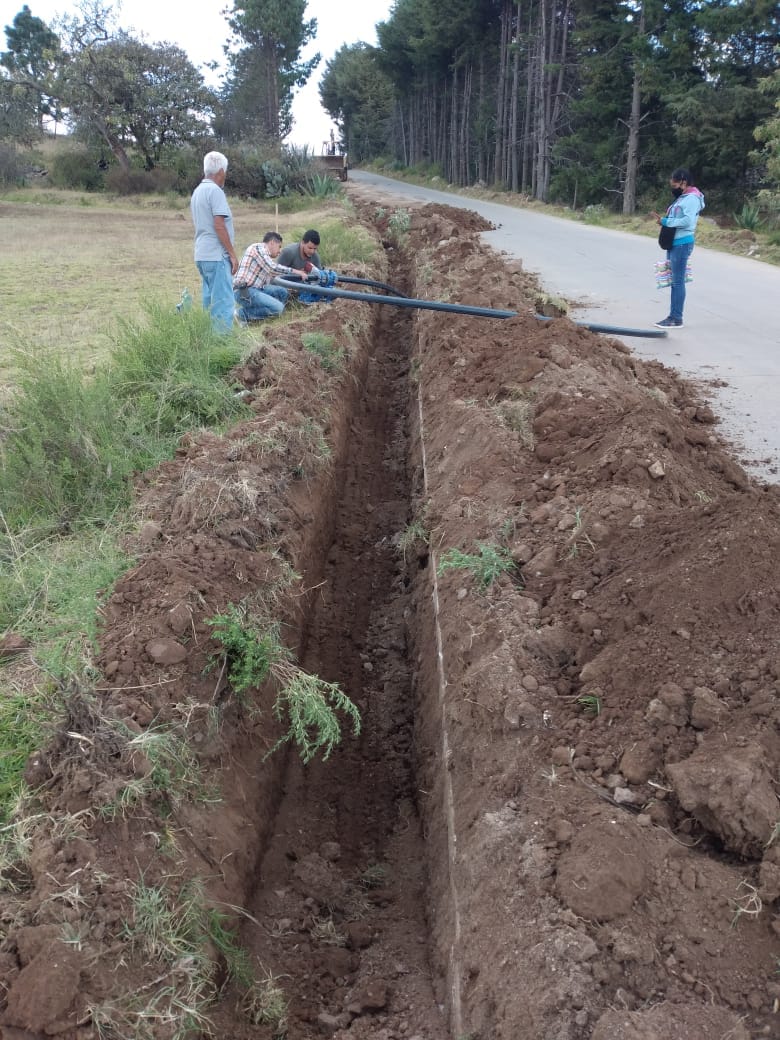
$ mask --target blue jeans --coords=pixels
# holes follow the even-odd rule
[[[240,290],[236,290],[234,296],[240,322],[258,321],[270,317],[278,316],[283,312],[288,296],[288,290],[282,287],[268,284],[262,290],[251,287]],[[249,300],[241,299],[241,294],[248,294]]]
[[[671,302],[669,315],[672,319],[682,321],[684,305],[686,296],[685,277],[687,263],[692,253],[694,246],[694,242],[688,242],[667,251],[667,256],[671,263]]]
[[[230,260],[226,258],[219,261],[195,261],[202,280],[202,307],[210,312],[213,330],[219,334],[225,334],[232,330],[235,309],[232,285],[232,274]]]

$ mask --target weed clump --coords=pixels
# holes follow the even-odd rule
[[[501,574],[515,570],[515,564],[505,547],[489,543],[476,543],[476,553],[465,553],[456,548],[449,549],[441,556],[437,571],[439,575],[450,569],[467,571],[474,577],[481,591],[486,591]]]
[[[336,373],[343,367],[344,359],[344,349],[334,346],[334,337],[317,331],[302,334],[301,341],[305,349],[318,359],[323,370],[329,373]]]
[[[269,755],[288,741],[295,742],[304,763],[308,763],[320,751],[326,761],[341,738],[341,727],[336,712],[342,712],[352,723],[354,736],[360,733],[361,720],[358,709],[336,684],[304,671],[293,659],[291,651],[281,643],[277,625],[253,618],[245,606],[229,604],[225,612],[206,620],[223,649],[228,667],[228,677],[236,693],[243,694],[250,688],[260,686],[269,676],[277,682],[278,692],[272,713],[280,721],[287,721],[287,730],[271,749]]]

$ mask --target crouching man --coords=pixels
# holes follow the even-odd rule
[[[288,289],[270,284],[275,277],[299,277],[299,273],[277,261],[282,245],[282,235],[272,231],[265,234],[262,242],[254,243],[246,249],[233,280],[233,286],[238,320],[242,324],[280,315],[283,311],[288,297]]]

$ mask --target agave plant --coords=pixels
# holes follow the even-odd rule
[[[313,173],[307,178],[306,185],[306,194],[316,198],[325,198],[341,194],[341,187],[339,182],[332,177],[325,174]]]

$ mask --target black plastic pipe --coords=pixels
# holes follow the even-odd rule
[[[408,299],[408,297],[395,288],[387,284],[369,279],[364,279],[342,275],[338,275],[338,283],[362,285],[384,290],[388,293],[398,298]]]
[[[496,317],[505,318],[517,316],[517,312],[467,306],[395,296],[389,296],[323,287],[315,283],[302,283],[278,277],[272,281],[276,284],[293,291],[305,290],[330,298],[343,298],[364,302],[384,304],[421,309],[434,310],[488,317]]]
[[[363,285],[383,290],[397,298],[408,299],[406,295],[392,286],[385,283],[373,280],[338,274],[337,279],[339,284],[348,284]],[[292,282],[298,289],[320,288],[317,282],[310,283],[304,278],[297,278],[293,276],[288,276],[283,280],[279,277],[272,279],[274,283],[289,288],[288,282]]]
[[[278,277],[272,283],[296,292],[303,289],[328,298],[342,298],[365,302],[428,310],[442,311],[480,317],[505,318],[517,317],[519,312],[454,304],[396,296],[385,296],[376,294],[322,287],[315,283],[298,282]],[[666,330],[657,329],[640,329],[626,328],[576,320],[574,324],[596,333],[649,338],[661,338],[667,336]],[[535,314],[536,319],[543,322],[553,321],[551,317]]]
[[[668,335],[665,329],[639,329],[615,326],[584,321],[573,321],[575,325],[597,333],[634,337],[651,338],[663,338]],[[538,314],[533,317],[542,322],[547,322],[555,320],[554,318]]]

